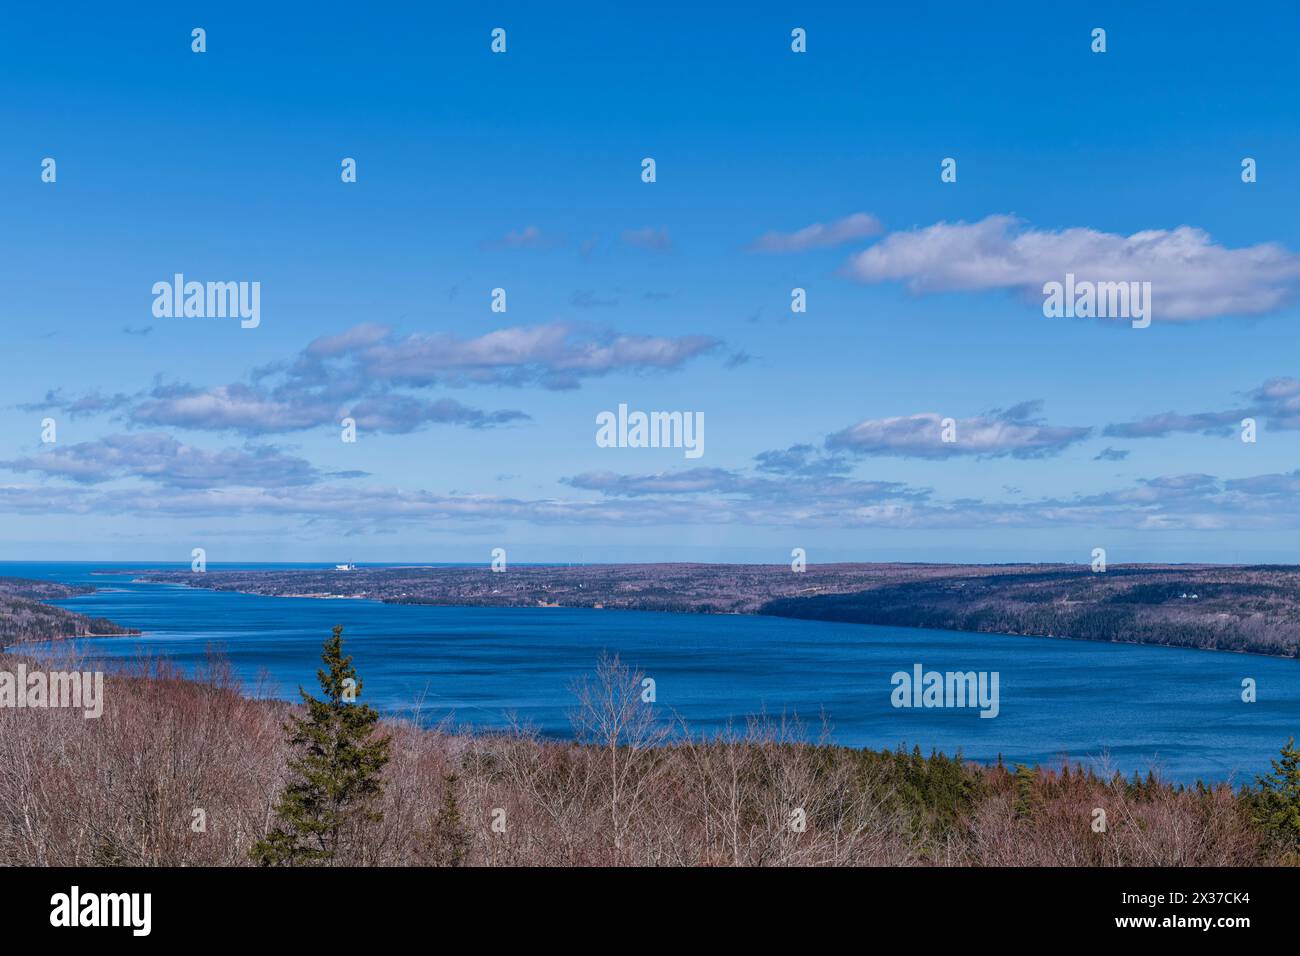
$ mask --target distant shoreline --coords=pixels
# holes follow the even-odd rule
[[[908,563],[809,565],[799,573],[784,565],[721,565],[680,563],[625,565],[515,565],[500,574],[480,565],[403,565],[352,569],[285,567],[197,572],[126,567],[92,574],[131,575],[133,582],[311,600],[370,600],[382,603],[456,607],[571,608],[719,615],[757,615],[819,621],[1217,651],[1289,659],[1300,659],[1300,567],[1279,565],[1117,565],[1095,575],[1084,565],[968,565]],[[142,632],[104,619],[94,619],[45,603],[94,592],[95,587],[0,577],[0,646],[85,638],[136,636]],[[20,604],[26,617],[43,619],[20,630],[7,625]]]
[[[707,616],[753,616],[790,618],[786,616],[761,612],[710,612],[655,610],[622,607],[616,608],[593,607],[580,605],[547,605],[541,606],[509,605],[457,604],[448,603],[420,604],[409,602],[391,602],[359,595],[287,594],[268,594],[239,590],[231,593],[279,599],[330,600],[345,600],[368,601],[381,604],[407,604],[411,606],[433,606],[453,608],[470,608],[475,607],[513,610],[550,609],[631,611],[639,612]],[[918,629],[947,630],[976,634],[986,633],[991,635],[1039,640],[1063,640],[1087,643],[1106,643],[1177,650],[1197,650],[1290,660],[1300,660],[1300,656],[1292,654],[1270,653],[1240,649],[1189,647],[1132,640],[1115,639],[1107,641],[1063,635],[964,630],[955,628],[925,628],[909,625],[889,625],[866,622],[837,622],[816,618],[803,618],[818,623],[854,623],[869,627],[904,626]],[[119,634],[81,635],[90,638],[123,636]],[[198,585],[175,585],[198,590],[214,590]],[[134,583],[162,583],[141,579],[134,579]]]
[[[97,589],[85,586],[0,576],[0,650],[27,644],[93,637],[133,636],[141,634],[140,630],[123,627],[103,618],[94,618],[52,605],[50,601],[67,599],[92,593]]]
[[[1300,657],[1300,566],[1116,565],[1096,574],[1086,565],[950,565],[893,563],[810,565],[798,573],[784,565],[647,564],[641,565],[516,565],[501,573],[482,566],[363,567],[346,571],[322,568],[186,571],[129,569],[135,581],[276,597],[469,607],[563,607],[703,614],[751,614],[812,620],[1223,651],[1292,659]]]

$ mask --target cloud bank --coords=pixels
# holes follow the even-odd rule
[[[338,427],[343,417],[352,417],[360,428],[375,432],[408,433],[426,425],[455,425],[479,429],[526,421],[531,417],[517,408],[487,411],[447,398],[432,400],[415,393],[430,389],[478,386],[537,387],[552,390],[577,389],[584,380],[612,374],[672,371],[721,347],[721,341],[709,336],[676,337],[627,334],[570,323],[557,322],[543,325],[511,327],[467,338],[444,332],[399,335],[388,325],[364,324],[313,341],[294,358],[252,370],[247,381],[215,386],[160,382],[135,395],[66,397],[60,392],[48,392],[45,401],[23,406],[29,411],[63,410],[75,415],[115,412],[131,425],[234,432],[251,436],[288,433],[323,426]]]

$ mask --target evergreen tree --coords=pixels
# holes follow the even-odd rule
[[[288,763],[293,776],[276,804],[276,826],[250,851],[254,860],[264,866],[324,862],[344,862],[348,834],[360,825],[381,821],[382,813],[372,807],[383,791],[381,773],[390,756],[391,737],[372,735],[379,716],[373,708],[355,702],[362,689],[350,656],[342,656],[342,626],[336,626],[322,653],[323,668],[316,673],[325,699],[318,700],[299,688],[307,712],[305,716],[292,715],[284,727],[295,755]]]
[[[1015,800],[1013,804],[1013,812],[1017,818],[1024,819],[1032,816],[1037,806],[1037,802],[1034,785],[1038,775],[1037,768],[1032,769],[1023,764],[1016,764],[1014,777],[1015,793]]]
[[[1300,750],[1295,743],[1295,738],[1291,737],[1281,751],[1280,759],[1271,761],[1274,773],[1259,778],[1259,790],[1254,801],[1254,818],[1271,840],[1285,852],[1292,853],[1300,850]]]
[[[443,802],[433,822],[425,854],[437,865],[458,867],[466,865],[472,842],[471,834],[460,810],[456,792],[459,785],[459,778],[454,772],[445,778]]]

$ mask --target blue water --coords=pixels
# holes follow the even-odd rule
[[[143,637],[75,641],[82,653],[109,662],[130,662],[145,654],[164,656],[189,669],[218,647],[250,686],[263,674],[281,697],[295,698],[299,684],[314,692],[320,644],[339,623],[364,685],[362,698],[385,712],[434,721],[450,716],[457,724],[482,729],[507,727],[511,714],[549,735],[571,736],[572,682],[590,671],[604,649],[655,678],[658,705],[683,717],[693,733],[713,732],[753,714],[798,715],[816,738],[824,715],[833,741],[852,746],[933,748],[979,760],[1053,764],[1063,758],[1130,774],[1156,767],[1167,779],[1247,782],[1268,767],[1289,735],[1300,735],[1300,661],[1201,651],[740,616],[703,616],[556,608],[494,609],[386,605],[369,601],[272,598],[132,582],[127,574],[91,575],[109,564],[0,564],[0,574],[97,585],[97,594],[58,603],[70,609],[143,630]],[[894,709],[890,676],[919,662],[927,669],[1000,672],[1000,715],[982,720],[975,709]],[[1258,684],[1258,702],[1242,703],[1241,682],[1249,676]],[[35,647],[39,654],[65,645]]]

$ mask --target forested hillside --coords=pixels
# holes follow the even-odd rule
[[[1300,595],[1295,568],[1279,566],[1229,567],[1124,566],[1093,574],[1085,568],[1049,569],[1038,572],[926,579],[893,584],[857,592],[771,600],[760,613],[807,619],[1188,647],[1300,657]]]
[[[121,627],[103,618],[92,618],[43,603],[49,600],[58,600],[93,592],[92,588],[76,587],[48,582],[0,576],[0,646],[76,637],[135,634],[139,631]]]

